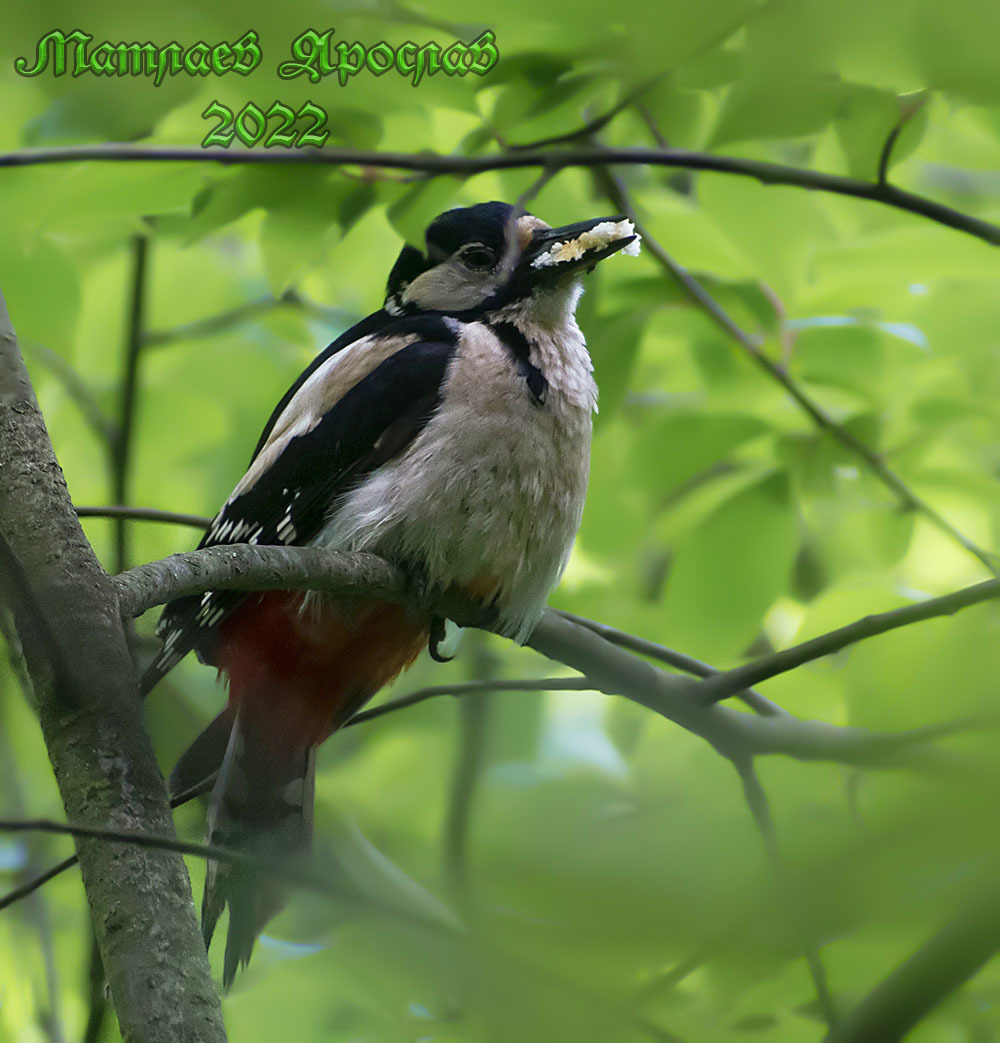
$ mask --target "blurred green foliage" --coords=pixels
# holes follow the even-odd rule
[[[472,741],[454,701],[439,699],[343,733],[321,751],[317,847],[341,893],[336,901],[297,894],[224,1004],[231,1040],[623,1041],[649,1038],[658,1024],[691,1043],[814,1043],[825,1033],[800,947],[803,936],[820,946],[836,1004],[846,1011],[950,915],[979,871],[996,864],[998,765],[991,731],[948,742],[961,769],[931,777],[771,759],[760,764],[791,884],[774,879],[733,768],[699,739],[627,702],[579,693],[490,695],[459,876],[445,851],[462,744]],[[892,151],[891,181],[986,219],[1000,219],[1000,6],[987,1],[676,0],[655,4],[512,0],[488,18],[456,0],[146,6],[49,2],[6,6],[0,16],[0,150],[108,141],[197,146],[207,104],[319,103],[330,113],[331,146],[475,154],[571,132],[644,83],[646,90],[599,131],[603,144],[700,148],[873,179],[885,139],[920,91],[928,94]],[[135,234],[150,234],[146,331],[177,334],[143,349],[129,498],[139,505],[211,515],[239,476],[271,406],[315,351],[376,306],[397,250],[443,208],[492,198],[515,199],[536,177],[532,170],[423,181],[351,168],[84,163],[0,169],[0,280],[75,502],[101,505],[112,497],[108,446],[94,416],[117,422]],[[725,666],[926,594],[942,593],[983,577],[982,565],[918,513],[906,512],[857,457],[823,431],[666,277],[647,250],[638,260],[612,260],[591,277],[580,311],[602,390],[590,497],[576,552],[553,603]],[[1000,547],[1000,303],[997,249],[955,230],[873,203],[727,176],[635,167],[618,171],[650,231],[810,395],[976,544]],[[761,686],[766,695],[803,717],[893,730],[996,711],[1000,613],[990,605],[870,641]],[[71,872],[0,916],[0,1041],[82,1039],[90,942],[82,890]],[[54,28],[83,28],[97,40],[230,41],[253,27],[265,56],[250,78],[18,78],[12,64]],[[502,59],[486,78],[358,76],[346,86],[276,78],[295,35],[332,26],[341,40],[443,43],[494,29]],[[7,669],[0,673],[0,815],[62,814],[35,722]],[[212,672],[186,661],[150,699],[148,722],[167,767],[222,699]],[[912,1034],[918,1043],[1000,1040],[1000,967],[992,963]],[[477,676],[539,677],[551,666],[501,640],[468,634],[454,665],[417,664],[395,692]],[[590,172],[566,169],[541,190],[530,208],[555,225],[612,209]],[[65,839],[0,839],[0,883],[13,886],[70,849]],[[190,548],[196,532],[138,522],[129,527],[132,562]],[[112,523],[95,518],[85,529],[111,568]],[[193,325],[255,302],[261,307],[208,333]],[[201,810],[178,812],[182,835],[200,837]]]

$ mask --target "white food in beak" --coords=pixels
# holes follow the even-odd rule
[[[602,249],[614,241],[634,236],[634,240],[621,249],[621,253],[636,257],[640,251],[641,238],[636,233],[633,224],[629,219],[615,222],[605,221],[595,226],[574,239],[556,243],[546,251],[531,261],[531,267],[538,268],[557,265],[565,262],[579,260],[589,251]]]

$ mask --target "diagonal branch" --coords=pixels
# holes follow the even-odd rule
[[[739,326],[684,267],[679,264],[645,228],[636,214],[622,181],[609,169],[601,172],[610,198],[615,206],[633,222],[648,250],[684,291],[724,332],[738,343],[754,362],[790,395],[820,430],[825,431],[865,462],[866,466],[892,491],[903,509],[917,511],[981,562],[992,573],[997,574],[997,558],[971,541],[927,502],[910,489],[887,465],[881,455],[857,438],[835,420],[799,386],[783,367],[768,357],[757,340],[746,333]]]
[[[289,289],[277,299],[269,294],[221,313],[166,329],[145,331],[142,342],[145,347],[160,347],[180,341],[192,340],[222,334],[234,327],[282,307],[294,307],[307,316],[334,326],[351,326],[357,317],[343,310],[325,307],[304,298],[295,289]]]
[[[763,161],[674,148],[654,149],[632,147],[599,149],[590,148],[511,151],[506,153],[474,156],[369,151],[350,149],[301,150],[259,149],[234,150],[177,146],[148,146],[108,144],[26,149],[0,153],[0,168],[83,161],[144,162],[207,162],[228,165],[250,164],[287,165],[315,164],[336,166],[353,165],[465,176],[491,171],[537,167],[557,169],[569,167],[602,168],[611,165],[645,165],[715,172],[753,178],[767,185],[785,185],[829,192],[878,203],[914,214],[981,239],[993,245],[1000,245],[1000,226],[924,197],[886,184]]]
[[[359,712],[346,722],[345,727],[354,726],[421,703],[436,697],[445,696],[459,697],[506,691],[546,692],[551,691],[588,691],[593,687],[586,677],[551,677],[525,680],[476,680],[448,685],[426,687]]]
[[[664,662],[682,672],[704,679],[718,675],[721,671],[692,657],[660,644],[634,635],[605,624],[558,609],[559,615],[594,632],[613,644]],[[751,689],[735,693],[748,707],[763,716],[792,716],[781,707]]]
[[[736,668],[715,675],[704,682],[699,697],[702,701],[713,703],[732,696],[745,687],[789,671],[808,662],[836,652],[862,640],[921,621],[953,614],[967,607],[1000,597],[1000,580],[995,579],[982,582],[949,594],[878,614],[873,614],[820,636]]]
[[[825,1039],[823,1043],[898,1043],[932,1010],[975,975],[1000,949],[1000,900],[996,895],[995,876],[956,916],[919,948],[859,1003]]]
[[[38,342],[26,342],[25,347],[31,355],[36,356],[60,383],[68,396],[77,406],[83,418],[90,428],[105,445],[113,444],[118,438],[118,424],[105,414],[99,402],[75,368],[55,351]]]

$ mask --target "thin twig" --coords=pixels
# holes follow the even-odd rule
[[[593,685],[584,677],[575,678],[551,677],[529,680],[477,680],[447,685],[426,687],[355,714],[343,727],[348,727],[363,723],[440,696],[460,697],[506,691],[540,692],[549,691],[580,691],[593,690]]]
[[[204,162],[231,165],[253,164],[280,165],[357,165],[466,176],[492,171],[545,166],[602,168],[611,165],[647,165],[716,172],[753,178],[765,184],[797,186],[871,201],[915,214],[996,245],[1000,244],[1000,226],[895,186],[763,161],[681,149],[620,148],[512,151],[502,154],[474,156],[369,151],[342,148],[321,150],[235,149],[104,144],[16,150],[0,154],[0,168],[85,161],[142,162]]]
[[[659,149],[670,149],[669,143],[660,130],[652,114],[646,106],[641,104],[636,106],[636,110],[649,130],[652,137]]]
[[[77,864],[77,856],[74,854],[56,864],[0,897],[0,911],[29,896],[45,884]]]
[[[212,520],[204,516],[166,511],[151,508],[133,507],[118,505],[109,505],[105,506],[74,506],[78,517],[119,518],[159,522],[182,525],[203,529],[207,529]]]
[[[118,439],[118,425],[106,415],[95,397],[74,367],[69,364],[61,355],[44,345],[34,341],[26,341],[23,346],[28,349],[29,354],[36,356],[62,385],[69,398],[77,405],[84,420],[104,444],[111,445]]]
[[[685,292],[726,334],[736,341],[758,366],[772,379],[781,385],[817,426],[863,460],[876,477],[893,492],[902,508],[920,513],[977,559],[993,574],[997,573],[997,557],[979,547],[912,490],[887,465],[882,456],[839,424],[797,384],[782,366],[770,359],[762,349],[760,341],[746,333],[683,266],[679,264],[645,228],[638,217],[621,180],[609,169],[601,173],[613,205],[631,220],[642,237],[644,246]]]
[[[277,298],[270,295],[266,295],[226,311],[198,320],[161,330],[150,330],[143,333],[142,342],[145,347],[157,347],[180,341],[187,341],[220,334],[236,326],[288,304],[289,300],[284,296]]]
[[[718,669],[678,651],[599,622],[562,610],[557,610],[559,615],[589,629],[618,647],[623,647],[666,663],[684,673],[701,678],[715,677],[720,673]],[[750,688],[734,695],[761,716],[792,716],[780,706]]]
[[[698,698],[707,705],[729,697],[746,687],[789,671],[803,664],[833,653],[862,640],[922,621],[952,614],[973,605],[1000,597],[1000,581],[994,578],[949,594],[866,617],[815,638],[714,676],[703,683]]]
[[[333,325],[349,326],[356,317],[340,309],[326,308],[304,298],[295,289],[289,289],[278,298],[266,295],[221,313],[166,329],[146,331],[143,336],[143,345],[149,347],[159,347],[174,343],[219,335],[237,326],[282,307],[293,307],[312,317]]]
[[[669,75],[672,70],[667,70],[651,76],[626,93],[619,101],[603,113],[588,120],[578,128],[566,132],[525,143],[512,143],[497,137],[500,144],[511,150],[531,150],[578,141],[598,132],[606,126],[618,115],[636,103],[638,99],[650,89]]]
[[[171,852],[224,862],[233,865],[256,868],[262,867],[262,861],[242,851],[225,847],[184,841],[173,837],[100,826],[92,826],[76,823],[66,823],[44,818],[0,819],[0,831],[9,833],[38,832],[71,836],[75,838],[96,839],[135,845],[141,847]]]
[[[132,239],[132,279],[128,321],[124,353],[124,373],[119,401],[118,436],[112,448],[112,494],[116,503],[126,505],[129,499],[131,459],[137,405],[140,359],[143,340],[143,323],[146,273],[149,239],[141,233]],[[115,571],[120,572],[128,567],[127,518],[118,515],[115,528]]]
[[[49,881],[77,864],[77,857],[75,853],[49,868],[0,898],[0,911],[28,896]],[[209,791],[215,780],[214,775],[171,799],[170,803],[171,809],[177,809]]]
[[[901,99],[902,110],[899,118],[888,135],[881,151],[879,159],[877,175],[877,183],[883,187],[888,187],[888,172],[892,154],[900,134],[903,129],[918,112],[924,107],[930,96],[928,92],[921,92],[917,98]]]
[[[502,277],[506,278],[512,273],[520,258],[522,249],[519,237],[516,230],[519,219],[526,213],[526,206],[537,194],[545,184],[552,179],[556,172],[555,168],[546,166],[538,177],[534,179],[520,195],[513,206],[506,220],[504,232],[505,245],[499,268]]]

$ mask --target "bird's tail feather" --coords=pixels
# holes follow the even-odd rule
[[[177,797],[203,784],[217,772],[224,759],[233,725],[235,711],[228,707],[210,722],[181,756],[172,770],[168,780],[168,787],[171,797]]]
[[[229,988],[239,968],[248,964],[257,935],[285,901],[284,887],[267,869],[267,864],[307,850],[311,843],[314,794],[315,748],[310,747],[276,762],[267,743],[267,733],[254,726],[253,717],[237,711],[210,801],[207,824],[207,842],[243,852],[261,865],[209,861],[202,907],[202,931],[208,947],[219,918],[228,903],[230,912],[223,976],[224,987]]]

